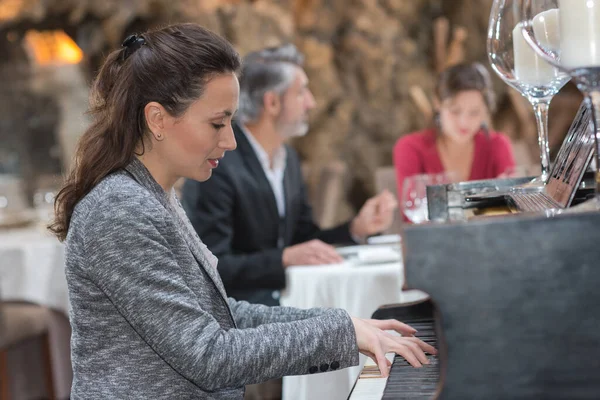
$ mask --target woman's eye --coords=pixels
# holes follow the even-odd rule
[[[218,130],[225,127],[225,124],[220,124],[212,123],[212,126],[217,130]]]

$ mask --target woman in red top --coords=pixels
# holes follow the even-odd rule
[[[454,181],[463,181],[495,178],[515,166],[510,140],[500,133],[488,131],[487,127],[490,115],[494,108],[494,96],[489,75],[486,69],[479,63],[455,65],[441,72],[436,89],[437,102],[439,109],[435,119],[435,127],[406,135],[398,140],[393,149],[393,158],[396,171],[398,193],[401,200],[403,182],[406,177],[419,174],[438,174],[444,172],[450,173]]]

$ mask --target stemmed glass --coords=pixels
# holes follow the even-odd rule
[[[548,109],[553,96],[571,79],[566,73],[548,63],[528,46],[522,33],[521,22],[524,18],[523,13],[523,0],[494,0],[490,16],[487,43],[487,48],[489,60],[493,69],[502,80],[515,89],[529,101],[533,107],[535,113],[540,151],[541,176],[532,182],[534,186],[543,186],[550,173],[550,156],[548,134]],[[558,45],[558,11],[549,10],[536,22],[539,35],[544,39],[546,44],[552,46]],[[540,0],[535,3],[552,3],[552,1]]]
[[[565,72],[572,78],[591,106],[595,131],[596,175],[596,201],[600,199],[600,71],[600,0],[523,0],[522,9],[522,30],[525,40],[537,54],[555,67]],[[546,44],[538,29],[537,23],[541,13],[558,10],[559,16],[559,28],[557,32],[559,39],[559,46],[550,46]],[[595,205],[600,207],[600,201]]]
[[[402,187],[402,192],[401,207],[404,214],[412,223],[417,224],[422,223],[428,220],[427,186],[433,185],[446,184],[451,182],[454,176],[452,173],[445,172],[437,174],[422,174],[410,176],[405,178]]]

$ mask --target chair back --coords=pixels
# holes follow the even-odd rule
[[[375,170],[375,186],[377,194],[386,189],[390,191],[394,196],[398,197],[398,192],[395,168],[392,166],[385,166],[379,167]],[[384,233],[387,234],[398,234],[400,231],[402,223],[402,219],[400,209],[400,203],[401,199],[397,198],[399,206],[396,210],[393,223]]]
[[[343,202],[345,193],[345,182],[344,178],[346,174],[347,168],[344,162],[337,160],[332,160],[323,165],[313,165],[303,164],[302,168],[305,181],[308,189],[310,202],[313,210],[313,218],[316,224],[323,229],[331,228],[338,224],[340,204]]]

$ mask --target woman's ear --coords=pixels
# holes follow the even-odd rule
[[[158,141],[162,141],[165,136],[164,129],[165,131],[165,120],[167,116],[166,110],[164,108],[160,103],[155,102],[151,102],[145,105],[144,111],[146,122],[150,131],[151,135]]]

